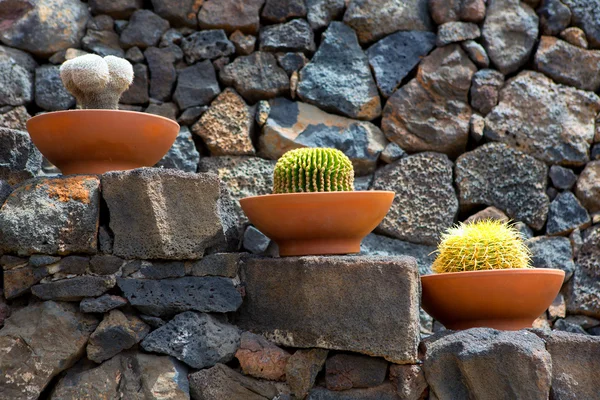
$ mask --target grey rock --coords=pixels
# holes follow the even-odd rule
[[[383,151],[381,152],[380,159],[384,162],[389,164],[394,162],[407,155],[405,151],[397,144],[393,142],[387,144]]]
[[[152,0],[152,7],[157,14],[170,22],[172,26],[179,27],[197,28],[197,17],[198,12],[202,5],[202,2],[197,0]]]
[[[183,125],[192,125],[197,122],[204,112],[208,111],[208,106],[198,106],[194,107],[191,107],[183,111],[179,117],[177,121],[182,127],[180,133],[186,129],[189,133],[189,129]],[[187,172],[192,172],[191,170]]]
[[[184,37],[183,32],[182,34],[183,29],[178,30],[173,28],[170,28],[163,34],[159,43],[159,47],[168,47],[172,45],[180,45]],[[174,1],[180,1],[176,0]]]
[[[17,106],[29,103],[34,99],[34,74],[37,64],[32,56],[22,51],[8,47],[0,46],[0,106],[8,105]]]
[[[560,38],[561,38],[571,44],[579,47],[584,49],[588,49],[588,42],[585,34],[580,28],[574,27],[569,27],[560,33]]]
[[[388,101],[383,112],[382,129],[390,141],[394,141],[409,153],[427,151],[442,152],[454,157],[463,152],[467,144],[469,133],[469,122],[472,111],[468,103],[468,93],[472,78],[477,69],[458,44],[452,44],[435,50],[420,63],[416,77],[396,91]]]
[[[452,183],[452,163],[445,155],[427,152],[405,157],[376,171],[372,189],[379,190],[393,190],[396,195],[389,212],[376,230],[399,239],[427,245],[432,245],[436,244],[441,233],[454,223],[454,219],[458,211],[458,202]]]
[[[565,166],[576,166],[585,164],[589,159],[589,147],[595,133],[594,126],[595,115],[600,111],[600,98],[593,93],[557,84],[540,73],[525,70],[515,77],[507,81],[500,93],[500,103],[486,117],[485,135],[488,139],[504,142],[537,158],[550,164],[559,164]],[[537,110],[533,114],[530,110]]]
[[[8,182],[4,180],[0,180],[0,208],[1,208],[5,201],[9,196],[12,192],[12,188],[10,184],[8,184]]]
[[[105,398],[110,399],[152,399],[167,398],[173,400],[189,400],[189,385],[187,377],[188,369],[184,364],[171,357],[140,353],[131,351],[122,353],[94,368],[88,363],[82,362],[71,369],[58,381],[49,399],[56,400],[97,399]]]
[[[373,71],[380,91],[385,98],[391,96],[401,83],[402,81],[427,54],[435,47],[436,36],[433,32],[412,31],[404,32],[400,31],[390,35],[382,39],[368,48],[367,55],[369,59],[369,63]]]
[[[248,102],[255,103],[260,100],[268,99],[283,95],[289,92],[290,83],[287,75],[284,70],[277,66],[276,59],[272,54],[258,51],[248,56],[242,56],[235,59],[232,63],[225,66],[220,72],[220,78],[223,83],[228,86],[233,86],[237,92],[243,96]]]
[[[558,191],[556,188],[552,187],[548,187],[546,190],[546,192],[550,201],[553,201],[556,197],[558,195]]]
[[[310,25],[313,30],[317,30],[325,28],[329,25],[331,21],[340,19],[343,15],[345,8],[345,0],[306,0],[307,12],[307,18]]]
[[[266,0],[207,0],[203,5],[198,14],[199,27],[204,30],[209,29],[224,29],[227,33],[231,33],[237,30],[247,34],[257,34],[260,23],[259,12],[265,1]]]
[[[491,60],[498,70],[505,74],[513,73],[526,63],[529,57],[538,36],[538,17],[530,6],[518,0],[493,0],[488,2],[486,16],[482,29],[483,44]]]
[[[57,262],[61,261],[61,258],[59,257],[43,255],[37,255],[37,254],[31,256],[28,261],[29,265],[35,268],[37,267],[41,267],[57,263]]]
[[[58,66],[48,65],[44,65],[36,69],[35,74],[35,101],[38,107],[48,111],[56,111],[69,109],[75,105],[75,99],[65,88],[61,80]]]
[[[217,30],[207,30],[193,33],[183,39],[181,47],[185,55],[186,60],[189,65],[201,60],[210,60],[234,54],[235,50],[234,44],[228,39],[224,30],[221,29]]]
[[[313,32],[307,21],[300,19],[295,19],[289,22],[275,25],[267,26],[261,29],[259,47],[260,51],[279,52],[304,52],[311,53],[316,50]]]
[[[302,147],[330,147],[339,149],[347,155],[353,163],[356,175],[360,176],[372,173],[375,169],[379,155],[387,143],[384,134],[371,122],[358,121],[327,113],[314,106],[300,102],[293,102],[282,98],[278,98],[270,101],[270,112],[259,141],[261,155],[266,158],[277,159],[291,149]]]
[[[111,254],[113,249],[114,237],[112,233],[108,227],[101,225],[98,231],[98,248],[100,253],[105,254]]]
[[[4,107],[0,107],[0,126],[4,127],[4,128],[23,131],[27,131],[26,123],[31,117],[28,113],[25,106],[18,106],[16,107],[6,106]]]
[[[482,140],[484,136],[485,124],[485,119],[481,115],[474,113],[471,118],[469,125],[469,133],[471,138],[477,143],[478,143]]]
[[[543,35],[550,35],[555,36],[568,27],[571,21],[571,12],[569,8],[559,0],[543,0],[539,8],[536,10],[539,16],[541,30]]]
[[[33,177],[39,173],[43,157],[32,142],[27,132],[3,128],[0,127],[0,179],[4,180],[10,185],[15,185]]]
[[[292,75],[293,73],[302,69],[309,61],[307,57],[303,53],[297,52],[290,52],[284,53],[276,54],[277,60],[279,65],[285,70],[288,75]]]
[[[417,262],[419,273],[421,275],[432,274],[431,266],[435,258],[435,247],[411,243],[372,233],[365,237],[361,244],[361,254],[367,256],[399,256],[403,255],[413,257]]]
[[[86,313],[105,313],[110,311],[114,309],[122,307],[128,304],[128,300],[120,296],[105,294],[101,296],[96,298],[85,298],[81,301],[79,306],[81,312]]]
[[[358,256],[262,258],[253,256],[245,259],[241,266],[241,279],[246,289],[246,297],[239,314],[238,324],[244,329],[261,334],[276,344],[291,347],[315,347],[350,351],[383,357],[389,361],[400,363],[416,362],[419,331],[418,322],[418,275],[416,261],[409,257],[370,257]],[[324,304],[328,304],[326,313],[316,311]],[[309,323],[301,315],[313,315]],[[333,302],[326,300],[336,297],[340,301]],[[367,325],[362,322],[365,318],[371,322]],[[376,292],[366,287],[378,287]],[[278,291],[270,290],[276,284]]]
[[[600,15],[600,1],[596,0],[564,0],[563,3],[568,6],[572,14],[571,21],[572,25],[579,27],[584,31],[591,48],[600,49],[600,27],[597,22]]]
[[[66,255],[72,253],[94,254],[97,250],[97,236],[100,196],[99,191],[100,183],[97,177],[79,175],[70,177],[48,178],[40,178],[17,187],[6,201],[0,212],[0,235],[3,239],[0,244],[0,250],[25,255],[37,253],[52,255]]]
[[[401,365],[391,364],[389,374],[390,380],[395,387],[397,393],[401,400],[421,400],[427,396],[428,392],[428,385],[426,381],[424,372],[421,366],[417,365]]]
[[[531,252],[531,262],[533,267],[538,268],[550,268],[565,270],[565,282],[571,278],[576,268],[573,259],[573,251],[570,242],[568,238],[560,237],[538,236],[527,240],[526,243]]]
[[[238,309],[242,302],[241,296],[234,286],[230,279],[219,277],[185,277],[172,279],[154,280],[132,279],[117,279],[118,286],[132,305],[145,314],[161,317],[173,315],[185,311],[192,310],[204,312],[217,312],[221,313],[234,311]]]
[[[0,354],[0,367],[2,371],[0,379],[1,396],[7,399],[25,400],[38,398],[53,378],[72,366],[81,356],[90,335],[99,322],[95,317],[77,312],[74,305],[46,301],[32,304],[12,312],[11,317],[6,320],[4,327],[0,332],[0,345],[3,350]]]
[[[286,381],[290,387],[290,392],[298,398],[305,398],[310,390],[314,385],[316,378],[326,361],[329,350],[319,349],[299,349],[293,353],[287,361],[285,368]]]
[[[82,39],[82,48],[86,51],[94,53],[104,57],[110,55],[123,58],[126,52],[120,47],[120,40],[119,36],[112,28],[112,23],[110,30],[102,30],[88,29],[85,36]]]
[[[220,189],[217,177],[210,174],[194,174],[172,169],[159,169],[143,168],[130,171],[105,173],[102,177],[103,196],[110,211],[110,227],[114,235],[114,255],[126,258],[159,259],[194,259],[202,256],[206,248],[220,244],[225,238],[217,207]],[[162,215],[170,218],[156,217]],[[204,218],[196,218],[200,214]]]
[[[132,315],[126,315],[118,310],[112,310],[105,317],[90,337],[86,350],[88,359],[100,363],[116,355],[122,351],[130,348],[143,339],[150,332],[150,327],[137,317]]]
[[[590,225],[591,221],[589,214],[572,192],[568,191],[558,194],[554,200],[550,204],[546,229],[547,235],[568,235],[575,229],[585,229]]]
[[[238,268],[241,259],[246,253],[214,253],[216,254],[211,254],[204,257],[200,260],[185,266],[188,271],[188,275],[197,276],[220,276],[233,278],[237,276]]]
[[[486,116],[498,103],[500,91],[504,83],[504,76],[498,71],[490,69],[483,69],[474,73],[470,91],[472,107]]]
[[[535,57],[535,63],[536,69],[550,77],[556,82],[575,87],[583,90],[596,91],[600,86],[600,77],[598,77],[596,72],[600,66],[600,51],[583,49],[551,36],[542,36]]]
[[[367,58],[360,46],[355,33],[351,28],[340,22],[332,22],[329,27],[324,33],[320,47],[310,62],[300,72],[297,94],[303,101],[313,104],[326,111],[337,113],[353,118],[365,120],[371,120],[381,115],[381,103],[375,82],[371,74]]]
[[[230,40],[234,45],[236,53],[240,55],[249,55],[254,51],[256,42],[256,37],[251,35],[244,35],[240,30],[233,32],[230,36]]]
[[[178,71],[178,77],[177,86],[173,96],[174,101],[177,102],[180,109],[196,106],[207,105],[219,94],[220,90],[213,64],[208,60],[198,63]]]
[[[90,267],[90,271],[95,274],[102,275],[107,275],[116,274],[121,268],[124,264],[124,260],[118,257],[110,255],[97,255],[92,257],[89,263]]]
[[[114,277],[80,276],[36,285],[31,288],[32,294],[43,300],[68,301],[81,301],[83,298],[93,296],[100,296],[115,286],[116,282]]]
[[[126,19],[130,17],[133,12],[143,7],[143,0],[89,0],[88,3],[94,15],[102,14],[106,14],[116,19]]]
[[[479,68],[488,68],[490,63],[489,58],[485,49],[482,45],[477,42],[473,40],[468,40],[461,43],[461,46],[466,53],[469,57],[475,64]]]
[[[478,24],[467,22],[453,21],[451,22],[447,22],[439,26],[438,29],[436,45],[440,47],[447,45],[451,43],[460,42],[479,38],[481,34]]]
[[[562,167],[557,165],[552,165],[549,170],[549,176],[552,182],[553,186],[558,189],[565,190],[570,190],[574,186],[577,181],[577,176],[572,169]]]
[[[246,230],[244,234],[243,241],[243,248],[254,254],[261,254],[265,252],[271,242],[271,240],[261,232],[253,226],[249,226]]]
[[[162,35],[166,32],[169,27],[169,22],[149,10],[136,10],[131,16],[128,24],[121,34],[120,39],[121,45],[126,49],[135,46],[141,49],[145,49],[152,46],[157,46]]]
[[[61,273],[64,274],[69,274],[82,275],[86,273],[90,265],[90,257],[74,256],[68,256],[61,259],[57,262],[49,266],[48,267],[49,272],[53,274]]]
[[[149,315],[140,314],[140,317],[142,320],[153,328],[159,328],[165,325],[167,322],[162,319],[158,317],[148,316]]]
[[[177,45],[163,48],[150,47],[143,53],[147,61],[150,74],[150,84],[149,93],[150,97],[161,101],[165,101],[169,100],[177,78],[177,72],[173,64],[180,59],[183,54]]]
[[[293,18],[301,17],[306,17],[307,13],[306,5],[304,0],[266,0],[266,3],[262,10],[261,17],[267,21],[273,23],[281,23]]]
[[[307,400],[396,400],[398,397],[394,387],[388,383],[376,387],[364,389],[352,389],[345,391],[331,391],[324,388],[318,387],[311,390]]]
[[[600,318],[600,282],[597,277],[598,275],[597,269],[600,262],[600,232],[596,226],[586,231],[583,244],[575,260],[576,267],[573,277],[567,285],[565,293],[568,314],[580,314],[590,316],[596,318]]]
[[[587,335],[587,333],[581,326],[567,322],[565,319],[560,319],[556,321],[552,327],[554,331],[557,331],[573,333],[581,335]]]
[[[576,196],[590,213],[594,213],[600,211],[600,182],[599,178],[600,174],[600,161],[592,161],[587,164],[577,180],[575,191]]]
[[[149,102],[149,79],[148,68],[145,64],[138,63],[133,66],[134,74],[134,79],[132,84],[127,91],[124,92],[120,99],[120,102],[126,104],[145,104]]]
[[[278,392],[274,385],[266,382],[256,380],[245,376],[220,363],[211,368],[204,369],[189,375],[190,392],[193,399],[229,399],[252,400],[270,400],[276,398]]]
[[[480,22],[484,19],[486,10],[486,0],[429,0],[429,10],[434,21],[439,25],[449,22],[455,21]]]
[[[399,31],[432,31],[432,25],[428,10],[428,0],[351,0],[344,15],[343,21],[357,32],[361,44],[371,43],[389,34]]]
[[[196,172],[200,158],[200,154],[196,148],[193,140],[192,135],[187,127],[183,126],[180,131],[173,145],[169,151],[155,166],[156,167],[178,169],[187,172]]]
[[[337,354],[327,358],[325,379],[327,389],[337,391],[355,388],[367,388],[381,385],[384,381],[387,375],[388,363],[384,360],[380,358],[375,358],[362,355],[346,354]]]
[[[142,341],[141,346],[145,351],[156,352],[170,355],[184,362],[193,368],[201,369],[211,367],[218,363],[223,363],[232,360],[240,344],[240,332],[236,327],[208,314],[188,311],[177,315],[167,324],[153,331]]]
[[[155,103],[151,98],[151,103],[144,111],[144,112],[152,114],[161,116],[175,121],[179,110],[176,104],[171,102],[161,103],[157,102]]]
[[[575,399],[594,398],[598,392],[595,377],[600,370],[600,361],[596,355],[600,352],[600,338],[559,332],[554,332],[546,338],[548,352],[552,358],[552,380],[551,397],[557,399]]]
[[[185,276],[185,266],[183,261],[157,261],[133,260],[124,269],[123,276],[132,277],[138,279],[156,279],[177,278]]]
[[[545,223],[548,212],[549,204],[548,198],[545,192],[547,176],[547,167],[541,162],[526,154],[502,144],[492,143],[480,147],[459,157],[456,162],[456,179],[461,207],[468,207],[476,205],[492,205],[503,211],[510,217],[524,222],[535,229],[541,229]]]
[[[8,46],[27,51],[41,58],[46,58],[59,51],[71,48],[78,48],[81,39],[84,35],[85,29],[89,16],[87,5],[79,0],[40,0],[32,2],[7,3],[4,8],[7,12],[10,7],[23,8],[15,13],[17,18],[12,20],[10,11],[3,20],[5,21],[0,32],[0,42]]]
[[[430,387],[430,396],[440,399],[485,398],[492,392],[497,399],[513,399],[517,396],[526,395],[528,399],[546,400],[549,396],[553,365],[550,354],[546,351],[545,342],[530,331],[500,331],[483,328],[476,328],[463,331],[447,333],[428,338],[422,345],[425,350],[423,369]],[[497,372],[511,370],[511,374],[502,374]]]

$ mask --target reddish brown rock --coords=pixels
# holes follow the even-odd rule
[[[472,223],[483,220],[487,220],[489,219],[503,221],[505,222],[509,220],[505,213],[493,206],[490,206],[481,211],[478,212],[472,215],[465,220],[465,223]]]
[[[198,14],[198,20],[201,29],[223,29],[229,33],[239,30],[244,33],[255,34],[258,32],[260,22],[259,13],[262,6],[265,0],[206,0]]]
[[[237,55],[247,55],[251,54],[254,50],[256,42],[256,37],[251,35],[246,35],[240,31],[237,30],[230,35],[229,40],[234,44],[236,51]]]
[[[279,381],[277,380],[284,380],[286,365],[290,355],[289,353],[266,340],[261,336],[253,334],[249,332],[244,332],[241,336],[241,341],[240,346],[235,355],[239,362],[244,374],[258,378]]]
[[[24,106],[13,107],[4,107],[0,108],[0,126],[3,127],[14,130],[26,131],[26,124],[27,120],[31,117]]]
[[[319,349],[301,350],[296,351],[288,360],[286,367],[286,380],[290,387],[292,394],[301,399],[306,397],[309,391],[313,387],[317,375],[321,370],[326,360],[329,350]]]
[[[574,27],[569,27],[560,33],[560,37],[571,44],[579,47],[584,49],[588,49],[588,42],[585,34],[580,28]]]
[[[575,194],[580,201],[590,213],[594,213],[600,211],[600,161],[593,161],[588,163],[579,177],[575,189]]]
[[[432,17],[436,24],[441,25],[445,23],[454,21],[475,22],[481,22],[485,17],[485,10],[486,12],[485,0],[429,0],[429,9]]]

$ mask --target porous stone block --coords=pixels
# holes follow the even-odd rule
[[[241,278],[245,285],[246,297],[239,314],[239,325],[245,329],[261,334],[274,343],[285,346],[307,348],[314,347],[358,352],[373,356],[379,356],[399,364],[416,362],[419,337],[419,281],[416,261],[410,257],[374,257],[348,256],[275,258],[249,257],[243,260],[241,267]]]

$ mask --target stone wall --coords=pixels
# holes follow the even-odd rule
[[[53,399],[108,398],[237,399],[396,399],[526,398],[599,399],[600,349],[600,180],[600,134],[596,133],[599,99],[600,26],[597,0],[409,0],[151,0],[38,0],[0,0],[0,264],[3,270],[0,303],[0,399]],[[418,273],[428,274],[439,233],[456,222],[485,217],[513,219],[526,237],[536,267],[561,268],[567,272],[562,292],[532,330],[505,333],[484,329],[448,333],[419,308]],[[134,64],[136,81],[122,99],[121,108],[158,114],[178,121],[182,128],[176,144],[156,168],[91,176],[61,177],[42,157],[24,131],[27,118],[38,113],[74,108],[74,100],[63,88],[57,71],[60,62],[86,52],[124,56]],[[274,161],[285,151],[302,145],[341,148],[355,164],[357,190],[384,189],[398,193],[388,217],[363,243],[361,256],[279,259],[275,244],[246,222],[237,199],[271,191]]]

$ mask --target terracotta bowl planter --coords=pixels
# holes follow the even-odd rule
[[[114,170],[125,170],[154,165],[167,153],[177,137],[179,126],[176,122],[163,117],[145,113],[116,110],[69,110],[48,113],[33,117],[27,123],[27,128],[33,142],[43,155],[65,175],[72,174],[99,174]]]
[[[564,271],[556,269],[535,269],[510,269],[460,272],[426,275],[421,277],[422,287],[422,306],[425,311],[449,329],[459,330],[477,327],[486,327],[505,330],[517,330],[531,327],[533,322],[537,318],[548,308],[559,292],[564,280]]]
[[[357,191],[355,192],[333,192],[278,194],[250,197],[240,200],[242,208],[249,219],[259,230],[278,244],[280,256],[318,255],[359,253],[361,240],[379,224],[388,212],[395,195],[392,191]]]

